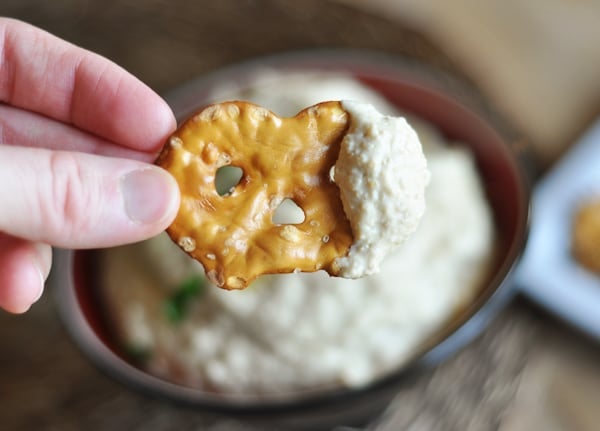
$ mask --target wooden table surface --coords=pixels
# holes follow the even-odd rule
[[[457,68],[445,56],[419,36],[396,23],[362,13],[347,7],[318,0],[296,1],[259,0],[206,2],[167,1],[95,0],[2,0],[0,14],[24,19],[70,41],[107,56],[133,73],[159,92],[164,92],[187,80],[224,65],[267,53],[317,47],[341,47],[368,48],[409,55],[431,62],[442,68]],[[371,428],[390,430],[516,430],[538,425],[547,419],[542,403],[536,407],[540,417],[531,414],[530,404],[542,382],[563,393],[562,388],[571,388],[569,374],[556,384],[555,369],[568,370],[567,364],[577,364],[574,369],[600,372],[600,350],[594,342],[569,329],[523,299],[517,298],[476,341],[439,367],[421,375],[400,391],[387,415]],[[0,312],[0,416],[2,430],[140,430],[207,429],[212,430],[259,429],[225,416],[177,407],[132,392],[98,372],[71,342],[56,314],[51,291],[24,316],[13,316]],[[585,430],[586,423],[595,423],[588,415],[578,428],[551,428]],[[570,411],[565,411],[555,423],[568,423]],[[578,399],[582,391],[575,390],[569,399]],[[551,372],[539,372],[541,363]]]

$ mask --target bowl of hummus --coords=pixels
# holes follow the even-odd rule
[[[401,247],[384,260],[379,273],[356,279],[333,278],[322,272],[261,276],[243,291],[225,291],[210,284],[199,263],[186,256],[165,234],[138,244],[104,250],[59,251],[53,281],[61,314],[74,339],[95,363],[121,381],[155,395],[199,407],[247,413],[298,412],[305,422],[313,415],[353,415],[359,418],[383,406],[410,374],[434,365],[458,350],[479,333],[512,295],[511,275],[527,236],[529,194],[521,165],[488,111],[473,100],[471,90],[420,64],[382,54],[351,51],[319,51],[279,55],[233,66],[189,82],[165,96],[180,121],[211,102],[243,99],[263,106],[281,116],[292,116],[305,107],[327,100],[353,100],[368,103],[384,114],[405,117],[418,134],[431,176],[425,194],[426,211],[417,229]],[[217,186],[227,190],[240,174],[231,169],[217,178]],[[293,205],[281,205],[281,216],[291,221],[299,215]]]

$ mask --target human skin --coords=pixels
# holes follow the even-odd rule
[[[109,60],[71,44],[28,24],[8,18],[0,18],[0,307],[12,313],[23,313],[40,297],[51,266],[52,246],[67,248],[107,247],[139,241],[158,234],[172,222],[179,206],[179,193],[176,183],[168,173],[152,164],[164,140],[176,127],[175,118],[167,104],[145,84]]]

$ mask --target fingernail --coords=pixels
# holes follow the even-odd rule
[[[168,173],[157,167],[149,167],[130,172],[123,177],[121,183],[121,188],[124,201],[125,210],[129,218],[137,223],[150,224],[162,221],[167,215],[171,213],[175,200],[174,185],[174,181]]]
[[[50,271],[51,264],[52,260],[52,251],[50,246],[46,244],[40,243],[35,244],[34,266],[38,272],[40,281],[39,286],[39,291],[34,298],[33,303],[37,302],[43,294],[46,280]]]
[[[39,275],[40,282],[39,283],[39,290],[32,302],[32,304],[37,302],[41,297],[44,291],[45,283],[45,276],[43,272],[40,267],[36,264],[35,267]]]
[[[45,288],[45,283],[49,273],[52,260],[52,251],[49,245],[41,243],[36,243],[34,255],[32,257],[32,262],[39,279],[38,290],[32,300],[31,305],[37,302],[41,297]]]
[[[27,281],[27,284],[31,290],[30,293],[31,296],[27,299],[27,302],[22,304],[18,311],[19,313],[27,311],[34,304],[40,299],[44,291],[45,283],[45,275],[40,262],[36,256],[31,259],[30,272],[26,277]]]

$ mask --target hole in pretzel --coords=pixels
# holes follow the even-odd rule
[[[279,205],[276,209],[272,217],[272,221],[274,224],[278,224],[282,225],[287,224],[300,224],[304,222],[305,218],[305,213],[292,199],[286,198]]]
[[[234,166],[223,166],[218,168],[215,176],[215,186],[217,193],[221,196],[226,196],[232,193],[233,189],[239,184],[241,179],[243,175],[243,171],[241,168]]]

